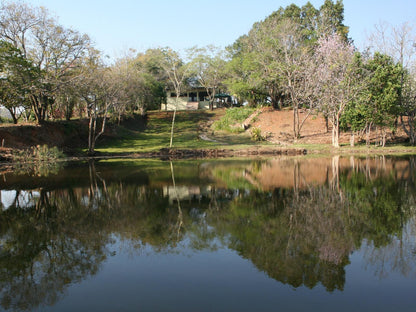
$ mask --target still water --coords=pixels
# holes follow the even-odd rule
[[[253,160],[221,160],[168,162],[145,160],[107,161],[75,163],[59,166],[24,167],[0,171],[0,310],[9,311],[363,311],[416,311],[416,157],[377,157],[362,158],[343,157],[321,158],[284,158]]]

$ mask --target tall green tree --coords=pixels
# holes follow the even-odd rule
[[[386,55],[377,53],[369,61],[366,66],[367,70],[370,72],[370,76],[367,87],[365,91],[368,95],[368,101],[370,122],[381,129],[381,145],[384,146],[386,142],[386,128],[394,129],[396,126],[396,122],[400,112],[400,100],[401,90],[402,68],[400,64],[395,64],[392,58]]]
[[[166,103],[166,90],[168,82],[168,79],[165,72],[160,66],[158,62],[158,49],[148,49],[144,53],[140,53],[134,58],[133,63],[138,73],[141,82],[140,87],[140,91],[138,94],[138,106],[143,109],[143,113],[148,109],[154,109],[152,110],[160,109],[162,103]]]
[[[318,24],[318,32],[320,36],[328,36],[337,33],[343,40],[347,41],[348,39],[349,27],[344,25],[344,6],[342,0],[337,0],[334,4],[334,1],[329,0],[325,0],[324,4],[320,7],[319,11]]]
[[[371,130],[375,127],[378,128],[380,135],[380,143],[383,147],[386,142],[386,129],[395,130],[400,112],[401,83],[402,71],[400,64],[395,63],[392,57],[377,52],[370,58],[361,64],[357,64],[358,67],[362,67],[361,71],[363,83],[365,87],[357,98],[347,105],[343,118],[344,122],[348,123],[352,131],[359,131],[367,134],[366,139],[368,145]]]
[[[0,104],[4,106],[9,111],[14,123],[16,124],[22,111],[28,108],[28,95],[33,87],[36,80],[39,76],[39,72],[37,68],[23,56],[21,50],[13,46],[12,44],[5,41],[0,41]]]

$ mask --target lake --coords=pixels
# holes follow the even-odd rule
[[[353,157],[283,157],[267,159],[240,159],[169,161],[148,160],[108,160],[18,167],[0,172],[0,310],[9,311],[414,311],[416,300],[416,156],[390,157],[385,156]]]

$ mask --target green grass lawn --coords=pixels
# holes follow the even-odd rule
[[[96,150],[103,153],[113,153],[111,154],[150,152],[157,151],[163,148],[169,148],[172,117],[172,113],[160,112],[150,112],[148,115],[147,127],[143,130],[137,130],[132,127],[126,128],[121,126],[117,131],[117,139],[109,139],[97,146]],[[232,146],[236,148],[239,146],[242,148],[246,145],[256,145],[256,142],[252,141],[249,135],[244,133],[240,134],[232,134],[220,131],[213,134],[210,132],[206,133],[209,138],[218,142],[213,142],[201,139],[200,123],[206,122],[214,113],[207,111],[194,111],[178,112],[176,117],[173,140],[173,148],[180,149],[226,148]]]

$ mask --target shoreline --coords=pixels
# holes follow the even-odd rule
[[[248,148],[242,148],[234,149],[230,148],[198,149],[189,149],[163,148],[158,151],[152,152],[105,153],[99,151],[94,155],[76,155],[52,160],[55,162],[79,161],[109,159],[147,159],[152,158],[162,160],[210,159],[242,157],[253,157],[292,156],[334,156],[338,155],[342,156],[395,155],[409,155],[416,154],[416,147],[405,147],[401,146],[396,148],[394,145],[386,147],[376,147],[372,146],[368,147],[343,147],[336,149],[331,146],[321,145],[320,148],[288,147],[284,147],[252,146]],[[29,164],[43,162],[38,160],[33,159],[23,162],[17,162],[13,161],[12,156],[13,148],[0,148],[0,167],[11,166],[19,164]]]

